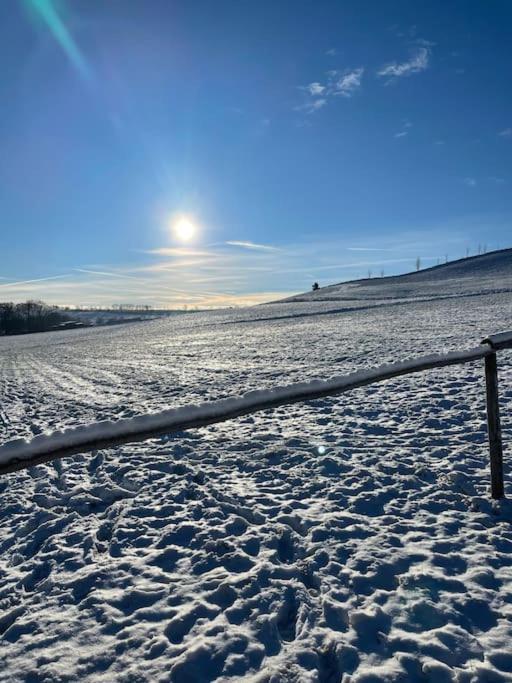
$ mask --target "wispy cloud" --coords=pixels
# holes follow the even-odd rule
[[[327,104],[327,100],[324,98],[320,98],[303,104],[295,107],[295,111],[303,111],[306,113],[311,114],[321,109]]]
[[[308,85],[302,88],[312,96],[316,96],[321,95],[326,89],[327,88],[318,82],[313,82]]]
[[[410,264],[411,270],[414,266],[414,257],[409,256],[404,258],[383,259],[368,261],[345,262],[317,265],[313,267],[309,266],[300,268],[284,268],[281,272],[286,273],[309,272],[313,271],[316,272],[334,270],[350,270],[370,267],[405,263]],[[424,256],[423,260],[428,261],[437,259],[439,256]]]
[[[255,250],[272,251],[276,252],[281,250],[276,247],[269,245],[260,244],[249,241],[241,241],[231,240],[224,243],[231,246],[239,247],[247,249]]]
[[[143,253],[160,256],[192,257],[212,257],[216,254],[210,251],[191,248],[183,247],[162,247],[143,251]]]
[[[388,275],[413,269],[418,254],[425,263],[441,244],[448,253],[460,253],[467,241],[467,218],[461,227],[437,226],[419,231],[395,232],[387,230],[364,242],[349,244],[343,235],[328,242],[318,240],[313,231],[310,237],[278,247],[245,240],[232,240],[195,248],[163,247],[140,253],[140,261],[123,264],[91,263],[80,266],[68,274],[0,283],[1,299],[16,301],[39,299],[63,305],[93,305],[110,306],[117,303],[135,303],[172,308],[194,307],[207,308],[258,303],[283,297],[290,293],[309,290],[313,281],[324,278],[323,284],[366,277],[368,268],[380,270],[385,268]],[[207,256],[195,256],[196,251]]]
[[[475,187],[477,184],[477,182],[475,178],[473,177],[466,177],[462,179],[462,181],[466,186],[471,187]]]
[[[388,78],[390,81],[402,77],[407,76],[424,71],[428,68],[430,59],[430,50],[426,47],[419,47],[408,61],[397,63],[399,62],[392,62],[380,68],[377,72],[377,76]]]
[[[349,251],[367,252],[380,251],[395,251],[396,249],[389,248],[385,247],[347,247],[348,252]]]
[[[139,279],[125,273],[112,271],[105,271],[95,270],[83,268],[74,268],[73,270],[80,273],[98,275],[117,278]]]
[[[63,279],[70,276],[68,275],[57,275],[53,276],[24,280],[20,280],[12,282],[2,283],[1,282],[0,287],[13,287],[28,284],[43,282],[60,279]]]
[[[330,99],[339,96],[350,98],[360,89],[364,72],[364,67],[359,67],[354,69],[342,71],[338,70],[331,70],[326,73],[326,79],[324,83],[315,81],[305,86],[298,87],[309,99],[304,103],[295,107],[295,111],[303,111],[309,114],[313,113],[324,107]]]
[[[211,260],[198,258],[196,259],[175,259],[171,261],[166,261],[133,268],[133,272],[151,273],[158,272],[166,272],[173,273],[182,269],[197,268],[205,268]]]
[[[347,71],[334,81],[328,90],[334,95],[341,95],[345,97],[350,97],[360,88],[362,79],[364,72],[364,68],[360,67],[351,71]]]
[[[414,42],[418,45],[423,46],[429,48],[436,46],[436,43],[432,41],[421,38],[416,38]]]
[[[402,263],[410,263],[412,268],[412,259],[408,257],[406,258],[384,259],[369,261],[363,261],[337,264],[320,267],[320,270],[341,269],[361,268],[361,267],[365,268],[369,266],[377,266]],[[432,260],[438,257],[428,256],[423,258],[426,260]]]
[[[410,127],[411,128],[412,128],[412,124],[409,120],[405,119],[403,122],[402,126],[402,130],[394,134],[395,139],[396,138],[402,138],[408,135]]]
[[[497,134],[501,137],[510,138],[512,138],[512,128],[506,128],[501,131]]]

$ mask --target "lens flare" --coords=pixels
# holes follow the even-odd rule
[[[90,71],[85,59],[71,34],[57,10],[54,4],[53,0],[25,0],[33,12],[41,18],[70,61],[81,75],[83,77],[87,79],[91,76]]]

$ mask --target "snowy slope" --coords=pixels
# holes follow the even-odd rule
[[[0,531],[0,681],[342,681],[346,683],[381,681],[512,681],[512,511],[507,500],[494,505],[489,498],[482,362],[361,388],[346,396],[287,407],[176,436],[72,458],[0,479],[1,526]],[[408,296],[396,290],[396,282],[371,299],[372,284],[352,285],[371,301],[301,301],[197,315],[107,329],[92,329],[0,339],[0,442],[95,420],[117,419],[321,377],[330,377],[431,352],[471,348],[490,332],[512,328],[511,267],[444,281],[439,295],[412,282]],[[499,363],[504,443],[509,455],[512,442],[512,353],[502,352]]]
[[[467,296],[488,292],[512,292],[512,249],[505,249],[454,261],[402,275],[381,278],[377,277],[332,285],[321,288],[315,292],[309,292],[285,299],[285,301],[349,301],[397,299],[413,299],[431,297],[456,296],[460,294]]]

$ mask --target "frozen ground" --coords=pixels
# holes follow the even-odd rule
[[[465,297],[478,295],[484,292],[512,292],[512,249],[506,249],[450,262],[403,275],[381,278],[377,277],[327,286],[316,291],[291,297],[285,301],[301,302],[316,301],[345,301],[352,305],[359,303],[384,302],[388,300],[415,301],[430,299],[459,297],[462,293]]]
[[[508,503],[492,504],[489,497],[482,363],[393,380],[337,398],[288,407],[173,437],[74,458],[0,479],[0,663],[0,681],[289,681],[356,682],[391,681],[512,681],[512,509]],[[478,283],[478,273],[435,283],[406,296],[395,281],[366,294],[338,292],[336,301],[304,301],[196,315],[106,329],[91,329],[0,339],[0,442],[82,422],[126,416],[242,393],[257,388],[339,374],[429,352],[469,348],[490,332],[512,327],[511,270],[502,263]],[[499,361],[503,430],[508,455],[512,441],[512,352],[502,352]]]

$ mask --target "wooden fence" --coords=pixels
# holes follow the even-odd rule
[[[338,395],[359,387],[365,386],[400,376],[447,366],[463,364],[484,359],[485,367],[487,417],[490,459],[491,493],[493,498],[500,498],[504,495],[503,472],[503,457],[498,394],[497,351],[512,348],[512,331],[488,336],[478,347],[465,351],[431,355],[334,378],[327,381],[315,381],[305,384],[295,384],[271,390],[256,391],[239,398],[210,402],[200,406],[186,407],[154,414],[111,422],[97,423],[47,435],[39,435],[31,441],[16,440],[0,446],[0,474],[12,472],[60,458],[73,455],[145,440],[156,437],[222,422],[252,413],[304,401]]]

